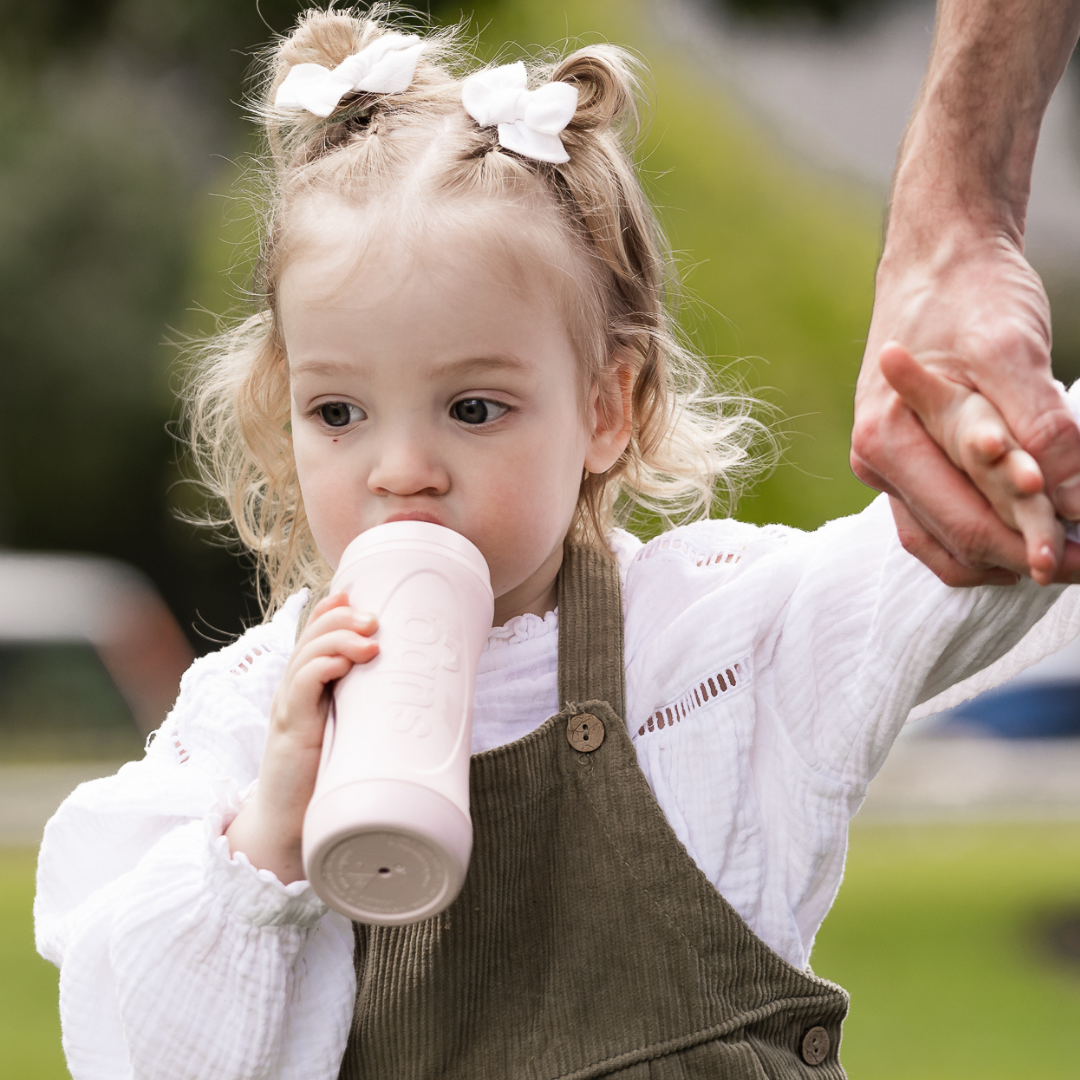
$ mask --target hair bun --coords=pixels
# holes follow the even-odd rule
[[[635,96],[638,86],[632,57],[627,51],[613,46],[594,45],[577,50],[557,64],[551,76],[553,81],[564,81],[575,86],[579,91],[578,106],[570,127],[579,130],[603,129],[611,126],[629,115],[636,119]]]
[[[290,69],[300,64],[313,63],[328,68],[332,68],[388,32],[386,27],[373,20],[360,19],[349,14],[317,10],[307,10],[302,14],[294,31],[280,43],[276,51],[270,95],[270,100]]]

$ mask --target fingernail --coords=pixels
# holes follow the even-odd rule
[[[1059,484],[1054,493],[1054,502],[1060,513],[1070,520],[1080,520],[1080,473]]]

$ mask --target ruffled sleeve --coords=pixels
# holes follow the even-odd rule
[[[355,998],[351,924],[325,907],[305,881],[283,886],[272,873],[252,867],[241,853],[232,857],[223,832],[257,778],[270,703],[290,652],[305,594],[297,594],[269,624],[252,629],[233,645],[197,662],[183,678],[178,702],[141,761],[126,764],[116,775],[79,786],[47,825],[39,862],[35,918],[38,950],[60,968],[60,1005],[64,1047],[74,1080],[102,1080],[134,1075],[148,1080],[337,1077]]]

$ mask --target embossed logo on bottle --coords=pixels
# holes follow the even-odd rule
[[[436,608],[453,611],[453,596],[442,598],[438,594],[449,592],[447,583],[438,574],[428,571],[409,577],[387,605],[380,620],[380,652],[378,674],[385,711],[380,719],[390,731],[410,738],[419,756],[412,764],[419,768],[435,768],[448,758],[457,741],[462,717],[460,681],[464,678],[462,647],[459,628]]]

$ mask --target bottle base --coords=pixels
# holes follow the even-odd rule
[[[303,839],[305,872],[315,891],[328,906],[355,921],[379,925],[405,925],[431,917],[451,905],[463,885],[472,843],[471,820],[450,800],[427,788],[404,781],[373,780],[354,783],[331,791],[313,800],[305,818]]]

